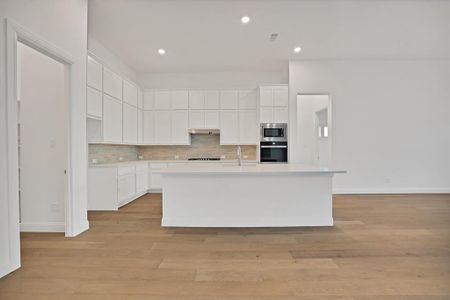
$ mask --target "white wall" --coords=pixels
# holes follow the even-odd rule
[[[138,78],[137,73],[113,53],[92,37],[88,35],[88,53],[105,66],[106,66],[113,71],[117,73],[122,77],[131,81],[138,83]]]
[[[40,231],[65,232],[65,219],[66,177],[63,172],[67,167],[67,125],[65,87],[65,68],[63,64],[25,45],[19,43],[17,51],[20,71],[18,78],[20,85],[20,106],[19,110],[20,120],[20,153],[19,157],[20,175],[20,209],[21,231]]]
[[[0,276],[20,266],[19,256],[11,246],[8,234],[10,228],[8,224],[8,197],[7,156],[7,131],[5,65],[5,29],[4,18],[9,18],[44,39],[73,56],[75,61],[72,67],[73,77],[69,80],[76,100],[70,104],[71,141],[71,152],[70,161],[72,169],[71,185],[72,205],[72,231],[69,235],[75,235],[87,229],[89,225],[87,219],[87,184],[86,180],[87,168],[86,123],[85,119],[86,103],[86,60],[87,38],[87,0],[65,1],[53,0],[30,1],[26,0],[0,0],[0,57],[1,61],[0,70],[0,194]]]
[[[261,84],[286,84],[288,81],[288,76],[287,72],[194,72],[190,73],[147,73],[139,75],[139,82],[144,89],[184,89],[219,89],[236,88],[241,89],[254,88]]]
[[[333,188],[338,192],[450,192],[450,135],[448,131],[450,127],[450,60],[429,59],[427,60],[367,60],[291,61],[289,66],[291,143],[290,159],[294,162],[299,160],[297,153],[301,150],[295,141],[296,105],[297,93],[329,93],[332,101],[332,161],[335,168],[347,170],[349,174],[336,176]]]

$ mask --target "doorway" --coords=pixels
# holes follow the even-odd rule
[[[297,97],[297,138],[300,147],[298,155],[300,159],[300,163],[305,164],[329,167],[331,163],[331,136],[332,132],[331,111],[331,100],[329,94],[299,94]]]
[[[17,41],[17,126],[19,173],[19,204],[20,232],[65,232],[65,207],[67,191],[68,138],[66,75],[64,64],[19,41]]]

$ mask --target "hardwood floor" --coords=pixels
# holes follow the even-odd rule
[[[432,300],[450,299],[450,195],[358,195],[334,196],[334,216],[336,226],[331,228],[254,228],[250,229],[176,228],[161,228],[161,194],[145,195],[117,212],[89,212],[91,230],[75,238],[64,238],[62,234],[22,234],[22,268],[0,280],[0,299],[88,299],[134,300],[143,299],[174,299],[193,300],[220,299],[235,300],[248,299],[365,300],[393,299]]]

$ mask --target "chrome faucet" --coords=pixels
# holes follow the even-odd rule
[[[242,165],[241,160],[241,148],[240,144],[237,148],[238,164],[238,166],[241,166]]]

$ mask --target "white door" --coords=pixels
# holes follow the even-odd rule
[[[234,145],[239,144],[239,115],[237,110],[223,110],[220,114],[220,144],[230,144]]]
[[[122,142],[122,103],[119,101],[105,94],[104,96],[103,127],[103,133],[104,141],[109,142],[114,142],[118,143]]]
[[[123,106],[123,142],[126,143],[133,143],[133,144],[137,143],[138,137],[138,121],[137,108],[126,103],[124,103]]]
[[[257,144],[258,137],[257,118],[255,110],[240,110],[239,113],[239,132],[240,144],[246,145],[250,145]]]
[[[239,91],[239,109],[256,109],[256,91],[254,90],[243,90]]]
[[[150,144],[154,143],[154,125],[155,127],[154,112],[152,111],[143,111],[143,143],[146,144]]]
[[[156,144],[160,144],[169,145],[171,142],[171,111],[154,111],[154,143]]]
[[[172,111],[171,120],[171,143],[179,145],[186,145],[190,144],[188,129],[189,125],[188,110],[178,110],[176,111]]]
[[[18,43],[19,75],[20,102],[19,109],[19,157],[20,213],[21,231],[65,231],[65,204],[67,176],[65,174],[67,167],[68,148],[67,133],[67,109],[65,91],[65,68],[63,64],[25,45]]]

